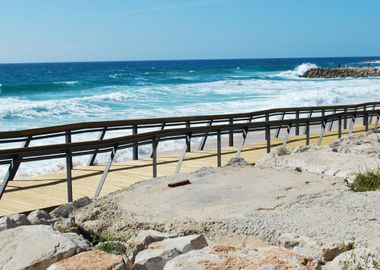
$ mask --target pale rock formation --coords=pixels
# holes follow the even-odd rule
[[[133,270],[156,270],[163,269],[166,263],[177,256],[188,252],[192,250],[201,249],[207,246],[207,242],[203,235],[191,235],[183,237],[168,239],[150,244],[148,248],[138,253],[135,259]]]
[[[58,232],[54,231],[51,226],[45,225],[35,225],[31,226],[22,226],[4,231],[0,233],[0,264],[2,269],[23,270],[23,269],[34,270],[46,269],[51,264],[60,260],[73,256],[77,251],[79,247],[76,242]]]
[[[6,230],[13,228],[20,227],[18,226],[30,225],[30,223],[25,214],[14,214],[13,215],[5,216],[1,218],[0,219],[0,232]]]
[[[123,260],[123,256],[114,255],[99,251],[87,251],[89,252],[84,252],[64,260],[62,260],[50,266],[47,270],[96,270],[126,270],[127,268]]]

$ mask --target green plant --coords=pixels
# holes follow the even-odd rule
[[[377,169],[372,171],[368,170],[364,172],[360,172],[356,175],[354,180],[353,183],[349,184],[349,188],[355,192],[375,191],[376,190],[380,189],[380,168]]]
[[[92,235],[91,238],[90,242],[94,245],[96,245],[99,243],[105,242],[118,241],[124,241],[128,240],[123,237],[115,234],[109,233],[102,233],[104,234],[96,235]]]
[[[126,250],[126,249],[125,245],[121,242],[117,241],[113,241],[109,242],[102,242],[97,245],[96,248],[98,250],[113,254],[117,255],[121,255],[125,254]]]

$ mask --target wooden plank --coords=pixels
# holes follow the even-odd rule
[[[41,208],[45,208],[66,203],[67,199],[66,178],[65,171],[62,171],[25,180],[16,180],[11,182],[7,188],[2,200],[0,200],[0,216],[15,213],[30,211]],[[122,189],[142,180],[152,179],[152,160],[147,157],[145,159],[135,160],[130,160],[115,164],[111,166],[107,177],[107,181],[102,190],[102,195]],[[84,196],[92,197],[97,187],[98,181],[104,170],[104,166],[97,165],[92,167],[76,168],[72,169],[72,180],[73,198],[74,200]],[[195,152],[187,153],[185,161],[182,166],[181,170],[186,173],[194,171],[206,166],[212,167],[216,167],[215,160],[217,157],[217,150],[213,149],[200,152]],[[254,144],[246,144],[241,151],[241,155],[248,163],[254,163],[259,158],[266,153],[266,141],[262,141]],[[157,164],[161,167],[157,176],[171,175],[175,170],[176,165],[178,161],[178,154],[167,153],[157,157]],[[221,149],[221,155],[220,163],[223,167],[229,160],[235,156],[237,147],[225,147]],[[288,140],[288,147],[296,147],[306,144],[306,135],[299,136],[290,136]],[[326,145],[334,141],[338,138],[337,131],[325,132],[322,145]],[[310,144],[317,144],[319,138],[318,134],[310,134]],[[283,143],[279,138],[278,140],[272,140],[271,147],[277,147]],[[362,132],[364,127],[354,129],[355,132]],[[348,134],[349,130],[342,130],[342,134]]]

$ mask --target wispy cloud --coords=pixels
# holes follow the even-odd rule
[[[223,3],[234,2],[239,1],[237,0],[211,0],[209,1],[194,1],[186,3],[177,4],[162,6],[153,7],[149,8],[132,10],[128,11],[128,13],[144,13],[157,11],[161,11],[179,9],[195,7],[198,7],[211,5]]]

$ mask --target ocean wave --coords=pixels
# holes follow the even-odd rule
[[[373,60],[369,61],[364,61],[360,63],[364,64],[380,64],[380,60]]]
[[[54,84],[63,85],[61,84],[66,85],[74,85],[78,83],[78,81],[60,81],[56,82],[53,82],[53,84]]]
[[[37,123],[50,124],[49,120],[56,122],[81,121],[90,121],[94,119],[137,118],[163,116],[171,116],[193,114],[226,113],[240,111],[263,109],[269,106],[273,107],[319,105],[323,103],[319,97],[323,95],[325,104],[335,104],[339,100],[349,103],[360,102],[367,99],[380,99],[380,79],[365,79],[325,80],[298,80],[238,79],[222,81],[198,83],[167,85],[119,86],[97,88],[87,91],[85,95],[79,97],[47,100],[37,100],[15,97],[0,97],[0,120],[25,119],[35,119]],[[236,100],[244,101],[248,106],[228,103]]]
[[[15,119],[21,123],[26,123],[19,128],[30,128],[29,123],[43,123],[47,125],[75,122],[101,120],[161,117],[246,112],[279,107],[308,106],[327,105],[363,102],[380,99],[380,79],[372,78],[362,79],[330,80],[278,80],[260,79],[240,80],[242,79],[190,84],[142,86],[117,86],[93,89],[93,94],[74,98],[47,100],[29,100],[24,98],[0,97],[0,122],[4,128],[7,123],[15,123]],[[65,161],[56,160],[54,161],[47,161],[40,166],[33,163],[23,164],[18,177],[28,177],[55,171],[62,169]],[[184,143],[180,141],[175,143],[167,142],[160,143],[160,151],[169,151],[182,148]],[[117,161],[123,161],[131,158],[131,154],[129,150],[117,154]],[[74,166],[84,166],[88,157],[79,157],[74,159]],[[92,134],[93,138],[86,134],[72,139],[75,141],[95,139],[97,134]],[[108,159],[108,155],[99,155],[98,163],[103,163]],[[150,147],[141,147],[141,155],[150,153]],[[113,133],[106,136],[117,136],[126,135],[126,133]]]
[[[288,79],[299,79],[300,77],[301,76],[309,70],[313,68],[317,68],[317,65],[312,63],[303,63],[295,68],[295,69],[282,72],[274,76],[275,77],[280,77]]]

